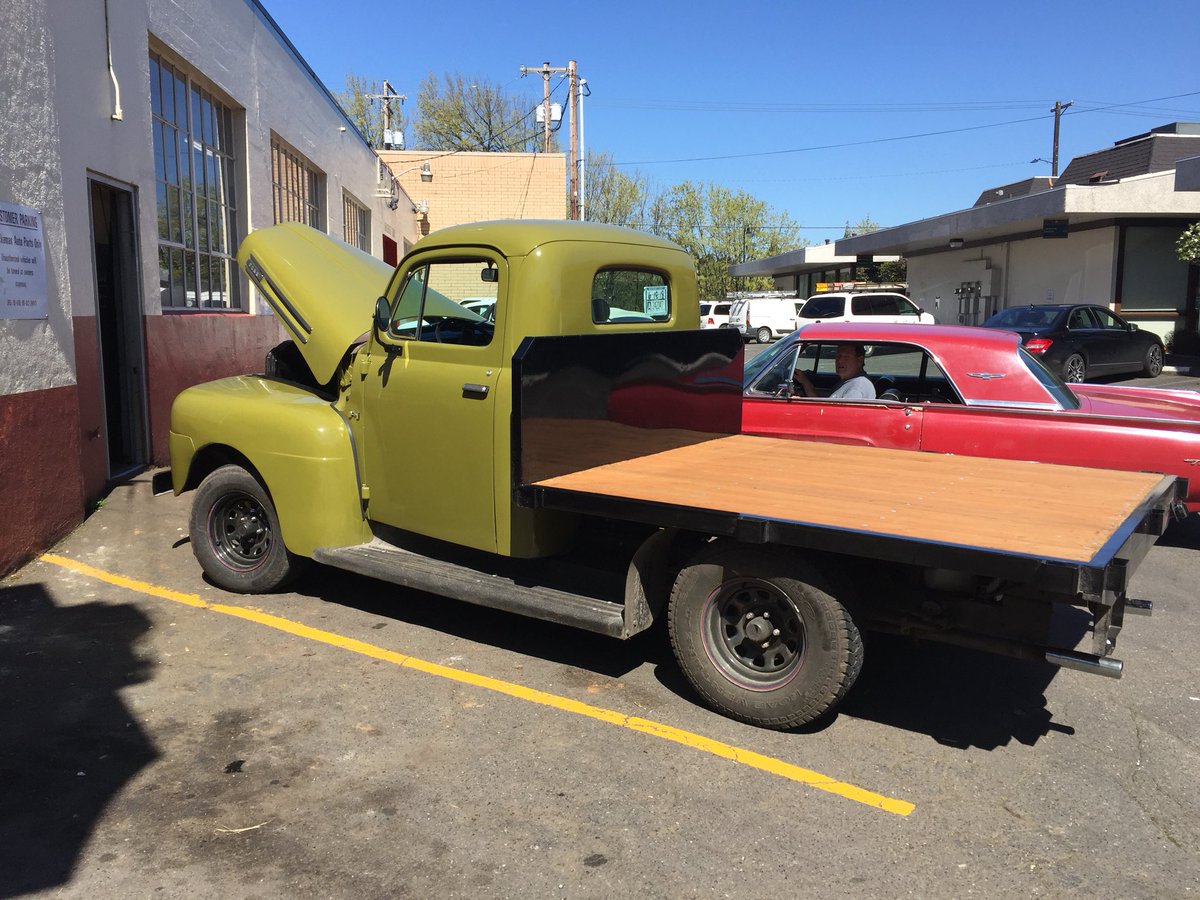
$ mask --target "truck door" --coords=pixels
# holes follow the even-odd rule
[[[496,391],[504,358],[501,328],[507,270],[502,258],[481,253],[441,250],[413,258],[392,286],[390,323],[386,331],[377,330],[355,372],[362,381],[362,409],[359,430],[369,519],[406,530],[491,552],[496,550],[494,450]]]

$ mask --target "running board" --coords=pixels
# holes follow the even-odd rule
[[[520,584],[508,577],[479,571],[468,566],[433,558],[402,549],[377,538],[370,543],[340,548],[317,548],[312,557],[318,562],[409,588],[620,638],[626,637],[623,605],[552,588]]]

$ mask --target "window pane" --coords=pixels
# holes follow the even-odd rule
[[[202,108],[199,89],[193,85],[190,96],[190,134],[193,142],[197,142],[201,140],[202,136],[202,126],[201,122]]]
[[[198,308],[196,258],[191,252],[184,255],[184,264],[185,306]]]
[[[165,168],[165,156],[163,144],[164,137],[161,123],[155,118],[152,125],[152,136],[156,178],[162,181],[166,181]]]
[[[187,123],[187,91],[186,82],[180,77],[173,77],[172,81],[175,99],[174,110],[172,117],[172,121],[178,125],[181,129],[186,129]]]
[[[160,303],[164,307],[168,307],[172,305],[170,290],[171,285],[170,280],[170,253],[169,249],[160,245],[159,250]]]
[[[183,208],[181,212],[182,228],[181,242],[190,248],[195,247],[196,243],[196,235],[194,231],[193,208],[193,195],[189,192],[183,192],[182,195]]]
[[[206,308],[211,306],[210,271],[210,257],[206,254],[199,254],[198,274],[199,278],[199,305]]]
[[[149,61],[152,114],[156,116],[162,116],[162,103],[161,86],[160,82],[161,76],[159,65],[157,58],[151,57]]]

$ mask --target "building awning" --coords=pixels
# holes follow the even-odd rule
[[[1046,191],[958,211],[866,234],[838,240],[835,245],[838,254],[852,258],[868,254],[894,253],[910,256],[920,253],[950,249],[952,239],[957,246],[987,243],[1041,235],[1045,219],[1067,220],[1068,227],[1121,218],[1158,218],[1176,216],[1200,216],[1200,195],[1175,190],[1175,169],[1114,181],[1083,185],[1067,184]]]
[[[801,274],[825,270],[832,266],[851,265],[859,261],[856,255],[838,255],[835,243],[829,243],[810,246],[769,257],[734,264],[729,267],[729,273],[735,277],[746,276],[777,276],[787,274]],[[873,261],[878,262],[896,261],[900,257],[896,255],[876,256]]]

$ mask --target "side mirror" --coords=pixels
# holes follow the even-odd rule
[[[376,302],[374,317],[374,326],[377,331],[386,331],[390,322],[390,305],[386,297],[380,296]]]
[[[1139,326],[1135,323],[1127,323],[1130,331],[1135,332],[1139,330]]]

